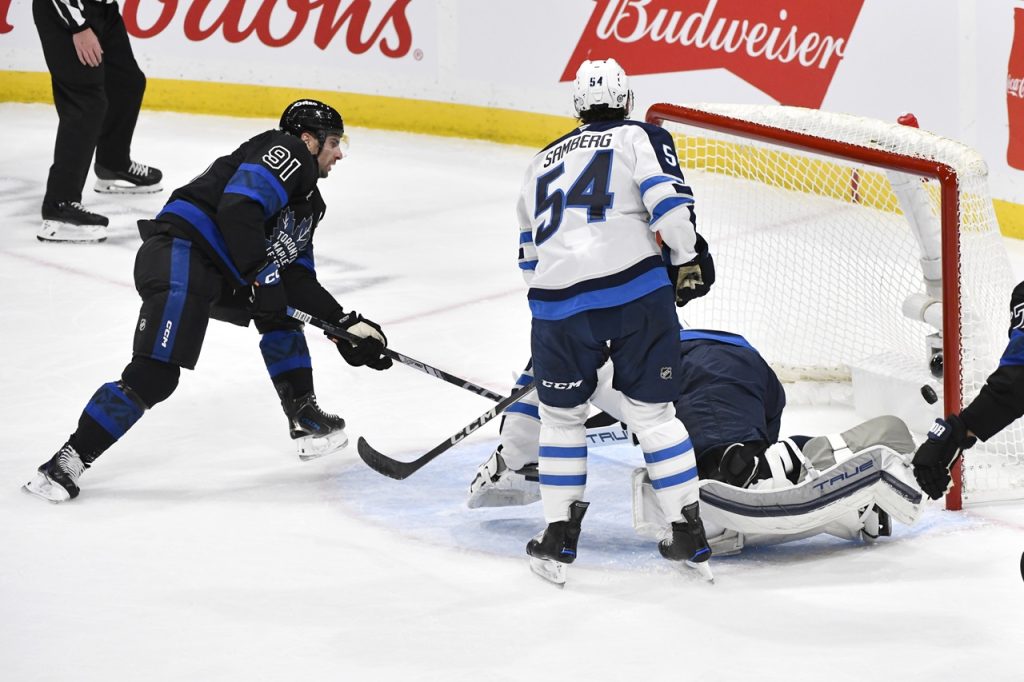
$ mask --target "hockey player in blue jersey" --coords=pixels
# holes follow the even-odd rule
[[[387,342],[380,326],[352,311],[347,312],[317,281],[312,238],[326,208],[316,185],[344,155],[344,124],[338,111],[320,101],[305,99],[290,104],[282,114],[279,128],[254,136],[229,155],[215,160],[202,174],[174,192],[156,219],[138,223],[143,241],[136,258],[135,281],[142,303],[133,346],[133,356],[118,380],[102,385],[88,402],[71,437],[25,486],[25,491],[57,503],[77,497],[82,473],[141,418],[145,411],[171,396],[177,385],[181,368],[195,368],[210,317],[247,326],[252,320],[261,335],[260,348],[288,421],[290,433],[303,460],[345,447],[344,419],[321,411],[314,395],[310,356],[301,325],[284,314],[289,305],[336,324],[362,340],[357,343],[334,339],[343,358],[351,364],[386,370],[392,361],[382,354]]]
[[[689,438],[672,405],[679,395],[678,323],[674,307],[706,293],[714,278],[706,243],[696,234],[694,198],[682,175],[671,134],[657,126],[628,120],[633,99],[626,75],[614,60],[583,62],[574,83],[574,106],[582,125],[541,150],[529,164],[517,208],[520,237],[519,264],[530,287],[528,297],[532,315],[531,348],[541,416],[539,479],[547,529],[527,544],[533,570],[557,582],[564,581],[564,566],[573,561],[587,503],[583,499],[587,471],[585,423],[599,368],[609,356],[615,368],[614,386],[624,394],[623,411],[640,443],[665,516],[672,524],[672,537],[658,544],[663,557],[706,569],[710,554],[697,505],[697,469]]]

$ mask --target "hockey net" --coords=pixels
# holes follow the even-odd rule
[[[982,158],[969,147],[913,127],[859,117],[784,106],[702,104],[682,106],[654,104],[646,120],[665,126],[675,137],[679,161],[697,199],[698,228],[711,245],[718,277],[712,293],[687,305],[682,314],[689,326],[727,329],[744,334],[786,382],[852,382],[850,398],[864,418],[885,412],[900,414],[920,436],[934,418],[970,402],[996,366],[1007,339],[1010,294],[1015,283],[987,188],[987,168]],[[1017,424],[965,453],[946,507],[959,510],[961,504],[1024,497],[1024,428]],[[919,390],[929,384],[943,400],[927,406]],[[930,370],[933,356],[940,353],[945,369],[940,380]],[[867,404],[856,398],[858,383],[867,387]]]

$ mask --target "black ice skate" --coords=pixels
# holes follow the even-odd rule
[[[38,468],[36,477],[23,486],[23,491],[54,503],[59,503],[73,499],[79,495],[80,490],[76,482],[88,466],[70,444],[66,443],[52,458]]]
[[[529,541],[526,548],[527,554],[531,557],[530,564],[531,570],[541,577],[559,586],[563,586],[565,582],[565,566],[575,561],[582,520],[590,502],[575,501],[570,505],[569,512],[570,518],[566,521],[550,523],[542,533]]]
[[[37,234],[37,240],[44,241],[77,243],[102,242],[107,238],[107,227],[109,222],[106,217],[88,210],[79,202],[63,201],[54,203],[46,202],[42,205],[42,225]]]
[[[658,546],[662,556],[668,560],[685,562],[686,566],[697,570],[705,580],[713,583],[714,579],[708,561],[713,553],[707,541],[703,525],[699,515],[698,503],[694,502],[682,508],[683,520],[672,523],[672,537],[661,541]]]
[[[279,388],[285,413],[289,420],[291,437],[295,442],[300,460],[307,461],[341,450],[348,444],[348,438],[344,431],[345,425],[344,419],[338,416],[326,413],[320,409],[313,391],[297,398],[290,398],[291,391],[289,386]]]
[[[94,169],[97,178],[94,190],[100,193],[153,193],[161,191],[162,172],[158,169],[131,161],[127,169],[118,171],[108,169],[96,163]]]

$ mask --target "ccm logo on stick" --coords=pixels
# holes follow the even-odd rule
[[[542,380],[541,383],[544,387],[559,390],[568,390],[581,387],[583,380],[579,380],[571,382],[554,382],[546,380]]]

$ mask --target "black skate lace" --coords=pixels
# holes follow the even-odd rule
[[[93,216],[99,216],[99,214],[91,211],[87,209],[79,202],[75,201],[76,202],[69,202],[70,205],[76,209],[88,215]]]
[[[85,469],[85,465],[81,460],[76,451],[67,444],[59,453],[57,464],[64,472],[68,474],[72,481],[76,481],[81,476]]]
[[[145,176],[149,174],[150,168],[146,165],[134,161],[130,161],[129,173],[141,176]]]

